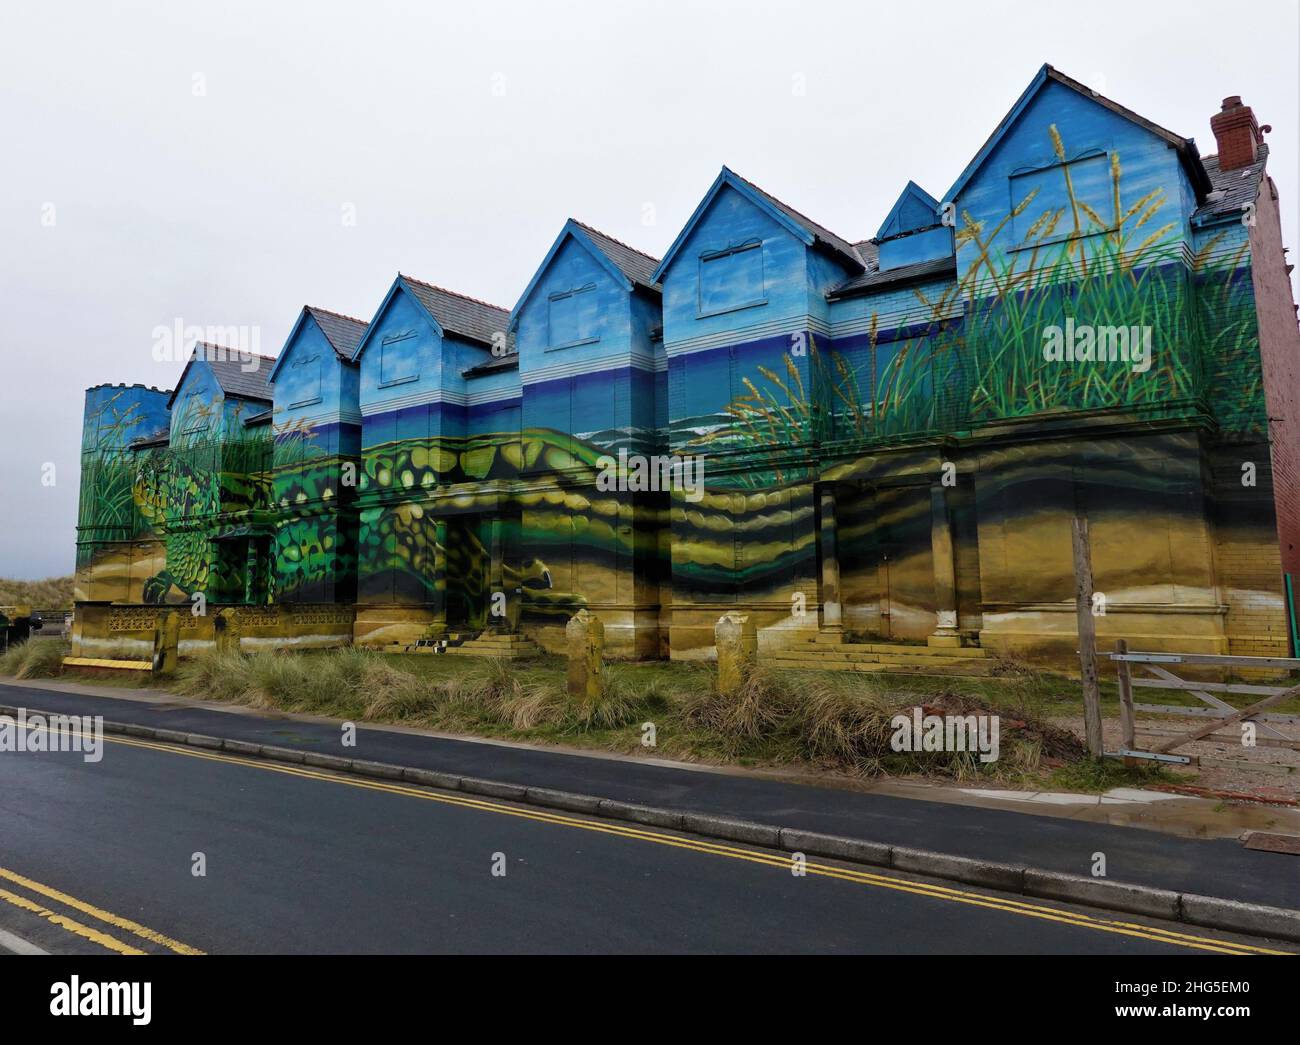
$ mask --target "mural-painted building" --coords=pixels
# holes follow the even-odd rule
[[[1037,662],[1068,662],[1075,647],[1071,519],[1089,519],[1102,642],[1121,636],[1138,648],[1290,656],[1295,632],[1290,581],[1300,563],[1299,335],[1266,143],[1251,110],[1232,97],[1212,120],[1216,156],[1045,66],[942,198],[909,182],[871,239],[843,239],[725,167],[660,260],[570,219],[510,311],[399,274],[370,322],[305,308],[277,360],[195,358],[175,391],[100,386],[87,392],[78,555],[78,653],[147,641],[155,603],[238,605],[244,645],[390,644],[494,632],[557,649],[568,617],[584,606],[602,617],[612,653],[640,657],[707,658],[719,615],[741,609],[756,618],[762,649],[831,649],[840,636],[1003,651]],[[211,614],[188,619],[183,651],[212,640]]]

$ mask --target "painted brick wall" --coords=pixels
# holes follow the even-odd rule
[[[1211,454],[1215,501],[1215,564],[1221,599],[1227,607],[1225,626],[1231,656],[1289,656],[1289,624],[1282,579],[1282,568],[1276,533],[1273,474],[1268,464],[1267,446],[1259,445],[1222,447]],[[1254,487],[1243,486],[1241,462],[1246,459],[1259,461]]]

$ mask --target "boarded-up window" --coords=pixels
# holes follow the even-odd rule
[[[388,385],[402,383],[416,380],[419,375],[418,339],[413,335],[406,335],[390,339],[385,338],[380,347],[381,354],[380,365],[380,385]]]
[[[699,268],[699,314],[706,315],[766,303],[762,243],[754,241],[721,251],[701,254]]]
[[[321,402],[321,361],[319,353],[311,355],[295,359],[291,365],[292,383],[290,387],[290,408]]]
[[[1010,179],[1010,207],[1013,211],[1032,193],[1038,190],[1032,201],[1013,221],[1013,242],[1018,245],[1024,242],[1028,233],[1039,223],[1032,242],[1039,242],[1043,230],[1050,223],[1040,221],[1046,213],[1064,211],[1056,223],[1052,235],[1042,240],[1047,243],[1074,233],[1074,216],[1077,209],[1080,230],[1086,233],[1106,231],[1115,220],[1109,156],[1103,151],[1094,151],[1069,162],[1013,174]],[[1089,210],[1106,224],[1103,229],[1089,215]]]
[[[549,300],[550,307],[549,324],[549,342],[551,347],[563,347],[596,340],[598,315],[596,294],[594,286],[589,285],[584,287],[551,296]]]

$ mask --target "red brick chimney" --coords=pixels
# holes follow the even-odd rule
[[[1211,118],[1211,128],[1216,138],[1220,170],[1229,171],[1248,166],[1257,160],[1258,147],[1263,141],[1261,130],[1251,107],[1244,105],[1240,96],[1230,96],[1223,100],[1221,112]]]

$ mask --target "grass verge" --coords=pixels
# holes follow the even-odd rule
[[[350,648],[316,653],[205,654],[185,662],[169,689],[195,697],[359,721],[396,723],[467,734],[643,753],[652,738],[654,754],[675,759],[828,770],[861,776],[924,773],[955,779],[993,779],[1009,783],[1035,783],[1051,768],[1083,757],[1082,747],[1071,733],[1049,723],[1034,706],[1035,685],[1017,680],[1003,685],[996,702],[975,686],[963,688],[933,679],[896,681],[829,672],[752,669],[737,693],[719,696],[712,666],[674,663],[607,665],[599,697],[578,701],[567,695],[563,661],[508,662],[450,657],[395,656]],[[999,715],[1001,758],[984,764],[976,752],[900,752],[892,749],[893,718],[918,706],[936,715]]]
[[[62,659],[70,653],[70,643],[49,639],[36,639],[12,645],[0,658],[0,676],[8,676],[20,679],[36,679],[58,677],[62,672]]]

